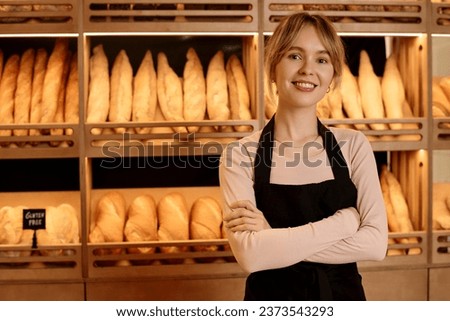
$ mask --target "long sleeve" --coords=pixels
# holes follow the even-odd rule
[[[359,226],[359,215],[353,207],[342,210],[323,220],[297,227],[276,229],[269,229],[258,232],[234,232],[227,231],[227,236],[235,257],[243,269],[248,272],[253,272],[261,270],[285,267],[303,260],[313,254],[324,250],[343,239],[349,237],[355,233]],[[230,144],[222,156],[220,170],[220,182],[224,205],[224,212],[229,211],[229,204],[235,201],[244,199],[249,200],[255,204],[255,198],[253,188],[253,158],[255,145],[250,141],[243,143]]]
[[[308,261],[323,263],[344,263],[367,260],[381,260],[385,258],[387,247],[387,237],[388,233],[386,212],[380,186],[375,159],[370,144],[365,138],[353,140],[353,145],[349,146],[348,160],[351,178],[358,191],[357,204],[357,209],[361,218],[361,225],[357,232],[353,235],[307,258]],[[357,134],[363,136],[362,132]]]

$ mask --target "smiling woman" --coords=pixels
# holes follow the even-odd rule
[[[221,189],[224,202],[224,223],[230,244],[238,263],[250,274],[247,280],[244,299],[250,300],[366,300],[356,262],[363,260],[383,260],[387,245],[387,230],[386,215],[374,156],[371,146],[363,134],[357,131],[339,128],[326,128],[316,117],[317,103],[324,97],[332,83],[339,84],[344,62],[344,50],[342,42],[330,22],[322,16],[297,13],[282,20],[266,45],[265,69],[267,80],[278,94],[277,112],[263,129],[231,145],[224,151],[219,172]]]

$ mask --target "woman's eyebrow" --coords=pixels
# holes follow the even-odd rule
[[[292,46],[289,50],[290,51],[294,50],[304,52],[306,51],[301,47],[296,46]],[[323,54],[330,55],[328,51],[325,49],[321,50],[319,50],[315,53],[318,54]]]

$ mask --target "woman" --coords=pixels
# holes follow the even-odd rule
[[[231,248],[238,262],[244,270],[250,273],[246,281],[245,300],[366,300],[356,262],[363,260],[381,260],[385,257],[387,245],[387,228],[386,215],[373,152],[370,144],[362,133],[350,129],[328,128],[321,124],[316,115],[316,105],[330,89],[332,83],[338,84],[345,55],[343,45],[332,24],[322,16],[297,13],[282,20],[267,43],[265,61],[267,80],[276,86],[278,102],[277,111],[264,129],[228,146],[223,154],[220,169],[220,182],[224,203],[224,223]]]

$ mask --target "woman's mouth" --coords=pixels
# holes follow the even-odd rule
[[[294,85],[294,86],[303,90],[313,90],[313,89],[318,86],[310,82],[295,81],[291,83]]]

